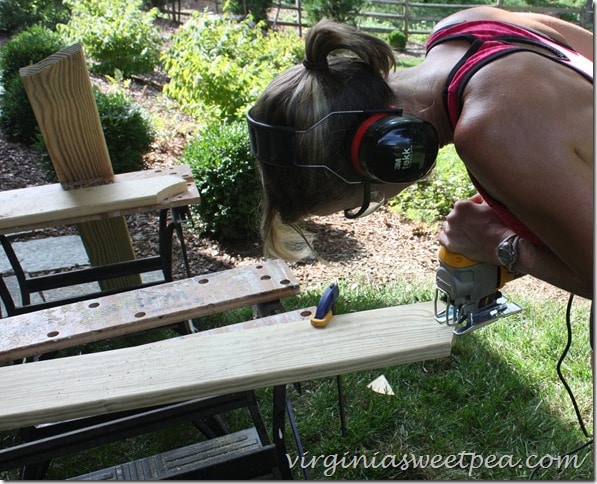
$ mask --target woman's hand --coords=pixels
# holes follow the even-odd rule
[[[448,214],[439,235],[439,243],[451,252],[461,254],[475,261],[486,262],[499,265],[496,255],[496,249],[499,243],[514,232],[502,223],[493,210],[483,199],[481,195],[477,194],[469,199],[455,202],[453,210]]]
[[[502,223],[490,206],[478,194],[469,199],[456,202],[453,209],[448,215],[439,234],[439,243],[451,252],[458,253],[476,261],[500,265],[496,255],[496,249],[499,243],[514,232]],[[521,239],[518,246],[519,252],[519,258],[514,268],[517,273],[531,275],[563,289],[586,298],[592,298],[592,284],[587,284],[547,247],[533,244]]]

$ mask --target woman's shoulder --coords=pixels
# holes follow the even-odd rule
[[[471,116],[475,119],[473,125],[478,125],[480,121],[495,120],[502,116],[514,116],[519,120],[525,113],[546,112],[552,109],[559,110],[565,109],[564,100],[571,102],[567,93],[583,94],[579,91],[584,91],[588,94],[592,94],[592,85],[568,67],[559,64],[533,52],[518,52],[499,58],[479,69],[467,84],[464,92],[462,117]]]
[[[537,31],[560,42],[565,42],[565,36],[561,35],[558,29],[554,28],[555,23],[569,27],[570,24],[548,16],[536,14],[531,14],[523,12],[512,12],[493,7],[483,6],[461,10],[439,21],[434,27],[433,32],[454,24],[475,21],[483,21],[502,22]]]
[[[447,26],[464,22],[485,20],[490,21],[500,21],[512,23],[513,19],[509,12],[494,7],[484,6],[461,10],[439,21],[434,27],[434,31],[443,28]]]
[[[491,158],[493,153],[506,154],[511,161],[524,162],[534,155],[528,151],[531,146],[537,155],[539,145],[544,156],[565,155],[561,152],[571,146],[576,147],[586,144],[586,140],[591,138],[592,110],[592,85],[578,75],[572,75],[569,69],[533,53],[522,53],[506,57],[484,67],[471,79],[465,91],[462,112],[454,131],[454,143],[462,154],[470,156],[471,161]]]

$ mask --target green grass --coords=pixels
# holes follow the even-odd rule
[[[301,383],[301,392],[289,385],[289,391],[306,455],[304,463],[313,479],[497,479],[501,480],[528,479],[532,470],[524,463],[550,462],[588,440],[581,432],[570,400],[556,373],[556,363],[566,343],[565,304],[535,296],[516,301],[524,307],[522,312],[456,340],[451,357],[342,376],[347,418],[347,435],[341,434],[336,379],[328,378]],[[55,460],[47,478],[60,479],[193,442],[201,438],[197,431],[188,425],[175,428]],[[573,344],[562,370],[575,394],[588,430],[592,433],[592,375],[588,361],[588,304],[582,300],[574,304],[572,314]],[[340,299],[337,305],[338,313],[430,300],[433,288],[429,282],[376,286],[340,281]],[[538,479],[593,480],[592,446],[578,453],[576,465],[559,471],[552,467],[534,475]],[[288,310],[316,304],[323,286],[284,301]],[[394,396],[376,394],[366,385],[383,373],[395,391]],[[249,309],[207,319],[209,325],[227,324],[252,317]],[[268,428],[270,424],[271,389],[259,389],[258,393]],[[242,428],[249,422],[245,411],[237,411],[227,418],[233,429]],[[17,442],[14,433],[0,433],[2,447]],[[435,457],[436,462],[414,466],[412,460]],[[299,458],[289,436],[289,458]],[[2,479],[17,478],[16,473],[0,473]],[[298,479],[301,475],[298,464],[293,471]]]
[[[570,400],[556,373],[555,366],[566,341],[564,305],[557,302],[531,299],[520,302],[525,311],[457,340],[450,358],[411,364],[343,376],[348,431],[346,436],[341,436],[335,379],[304,383],[302,394],[291,394],[307,457],[324,456],[311,471],[311,476],[320,479],[527,479],[532,471],[524,464],[528,457],[534,463],[543,456],[559,456],[588,440],[580,431]],[[575,394],[588,428],[592,432],[592,375],[588,363],[588,306],[582,302],[573,307],[573,345],[563,367],[564,373]],[[394,468],[380,465],[384,456],[396,456],[396,464],[403,455],[419,458],[430,456],[462,456],[464,467],[457,465],[418,468],[404,464]],[[559,474],[553,469],[537,473],[535,477],[545,479],[593,479],[592,446],[578,455],[579,469],[570,468]],[[413,287],[383,287],[381,291],[391,294],[388,300],[404,303],[402,295],[410,292],[413,300],[425,299],[429,292],[423,287],[418,294],[412,294]],[[395,396],[379,395],[368,389],[367,384],[383,373],[394,389]],[[372,304],[363,303],[367,299],[359,295],[359,311],[377,306],[378,288],[369,288]],[[475,467],[493,455],[496,459],[493,468]],[[360,456],[360,465],[351,466],[352,460]],[[378,459],[378,469],[372,466],[374,456]],[[510,461],[516,465],[499,468]],[[543,462],[556,461],[545,457]]]

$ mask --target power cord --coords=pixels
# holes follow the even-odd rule
[[[565,387],[570,397],[581,429],[586,437],[591,437],[586,428],[573,393],[561,371],[561,365],[567,354],[571,345],[572,339],[571,316],[571,310],[574,294],[570,294],[567,307],[566,314],[567,340],[566,346],[558,362],[556,369],[561,382]]]
[[[571,311],[574,294],[571,293],[568,302],[566,312],[567,343],[557,364],[556,369],[560,380],[566,389],[571,400],[581,429],[583,433],[587,438],[591,437],[586,428],[575,398],[573,393],[564,376],[561,370],[562,363],[567,355],[572,343]],[[566,457],[576,453],[593,444],[593,439],[590,440],[560,457]],[[533,468],[529,480],[533,479],[536,472],[542,467],[538,465]]]

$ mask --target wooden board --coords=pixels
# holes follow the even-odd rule
[[[111,180],[114,175],[97,108],[82,46],[81,44],[75,44],[49,56],[36,64],[20,68],[20,75],[59,181],[63,183],[102,179]]]
[[[222,333],[204,335],[200,333],[130,348],[0,368],[0,430],[174,402],[281,384],[449,356],[452,344],[452,328],[436,323],[433,304],[429,302],[334,316],[327,328],[314,328],[308,320]]]
[[[181,178],[169,175],[118,183],[113,183],[91,187],[62,190],[48,195],[27,199],[20,197],[9,202],[5,201],[0,207],[0,228],[5,228],[13,226],[43,223],[75,216],[83,216],[147,205],[155,205],[166,198],[185,191],[187,187],[187,182]]]
[[[316,310],[316,306],[280,313],[274,315],[246,321],[241,323],[231,324],[202,331],[202,335],[230,332],[240,332],[246,329],[248,329],[288,323],[310,318],[315,316]]]
[[[21,78],[34,113],[59,182],[63,184],[85,182],[112,181],[114,174],[97,108],[82,46],[80,42],[49,56],[36,64],[20,69]],[[127,225],[122,217],[83,223],[78,227],[85,248],[92,265],[97,266],[134,259],[135,255]],[[125,277],[98,281],[103,290],[125,288],[141,284],[140,274]]]
[[[299,293],[299,284],[284,261],[274,260],[130,291],[6,318],[0,320],[0,363],[132,333],[152,328],[159,327],[228,310],[276,300]]]
[[[0,233],[7,234],[28,230],[32,230],[61,225],[71,225],[86,221],[93,221],[138,213],[157,211],[165,209],[192,205],[201,202],[197,187],[194,182],[191,170],[188,165],[176,165],[170,167],[136,171],[114,175],[113,183],[126,183],[154,177],[171,176],[184,179],[187,185],[185,191],[163,199],[158,203],[114,209],[83,215],[79,213],[70,213],[67,217],[33,223],[29,216],[17,220],[13,219],[14,225],[0,224]],[[0,209],[6,204],[13,204],[20,200],[31,200],[42,198],[52,197],[66,189],[70,190],[82,188],[87,188],[87,184],[75,183],[69,183],[63,184],[55,183],[3,191],[0,191]]]

